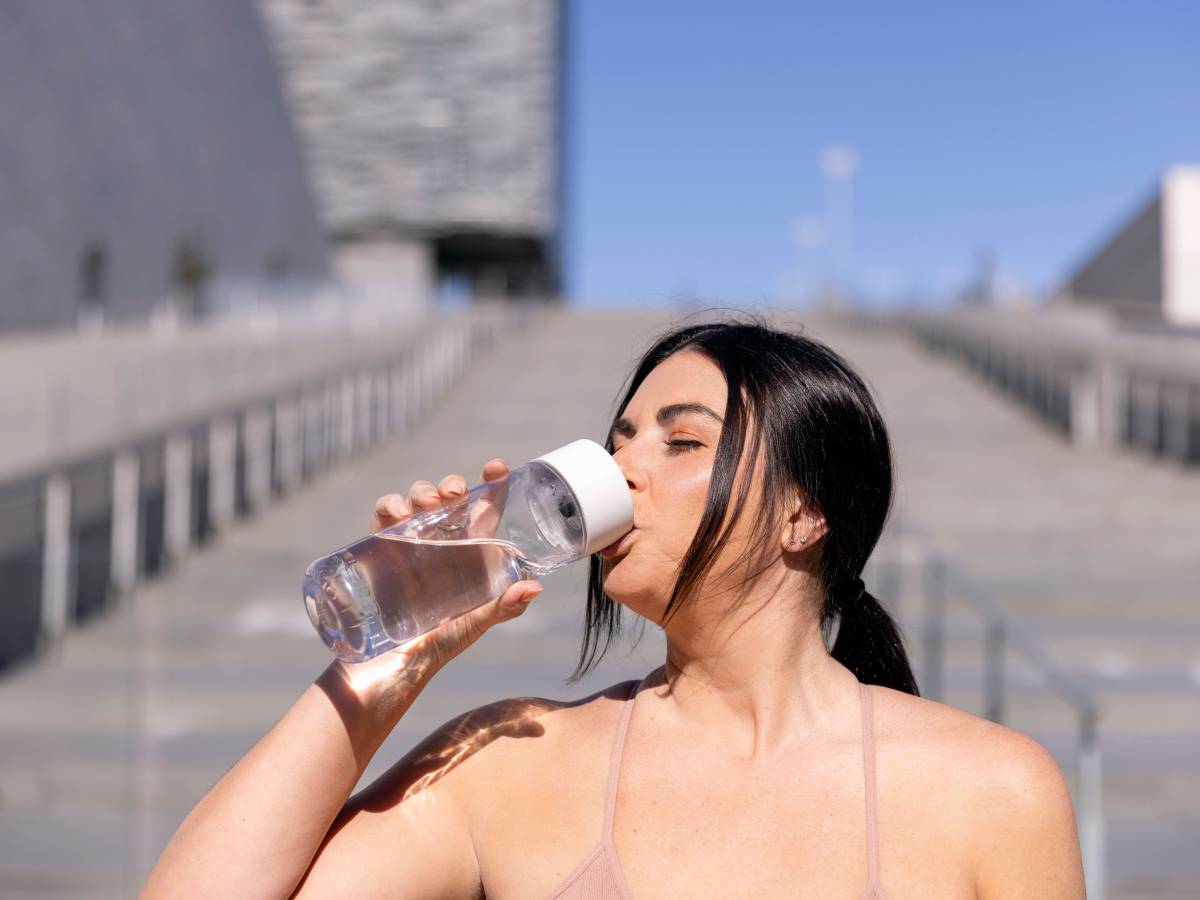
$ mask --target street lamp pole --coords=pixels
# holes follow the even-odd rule
[[[835,286],[840,298],[851,289],[852,280],[853,214],[853,178],[859,166],[858,155],[852,147],[831,144],[819,154],[819,165],[824,176],[826,215],[830,249],[835,275]]]

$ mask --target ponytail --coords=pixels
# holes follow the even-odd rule
[[[836,613],[839,617],[838,631],[831,655],[853,672],[860,682],[885,686],[916,696],[920,695],[903,643],[902,637],[893,619],[874,596],[867,591],[861,577],[838,584],[828,595],[826,615],[827,621]]]

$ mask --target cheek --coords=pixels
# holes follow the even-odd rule
[[[686,548],[694,536],[704,512],[711,474],[711,468],[707,466],[697,469],[674,472],[661,479],[654,505],[654,530],[669,538],[672,546],[679,545],[680,550]]]
[[[703,512],[709,488],[711,477],[711,467],[706,466],[699,470],[687,473],[676,480],[674,487],[680,506],[693,512],[692,523],[693,527],[697,524]]]

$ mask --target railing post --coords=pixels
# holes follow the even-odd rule
[[[331,379],[325,386],[325,452],[326,464],[330,464],[341,458],[341,427],[340,420],[342,408],[341,397],[341,382],[336,379]]]
[[[269,408],[257,407],[246,413],[244,427],[246,463],[246,492],[250,507],[256,511],[261,511],[269,499],[271,490],[271,418]]]
[[[1180,464],[1186,464],[1192,455],[1191,440],[1191,429],[1190,386],[1184,383],[1168,384],[1163,385],[1162,400],[1163,430],[1163,452],[1166,457]]]
[[[208,451],[209,475],[208,513],[215,530],[219,532],[228,527],[235,517],[236,509],[236,474],[237,430],[236,420],[231,417],[219,417],[210,422]]]
[[[171,562],[179,562],[187,553],[191,544],[192,459],[193,435],[188,429],[167,436],[165,449],[164,547]]]
[[[361,451],[371,446],[372,442],[372,381],[369,371],[363,370],[354,376],[355,424],[353,443],[355,451]]]
[[[899,619],[901,610],[901,594],[902,582],[900,568],[901,562],[897,559],[882,560],[877,569],[877,576],[879,580],[879,595],[881,604],[894,618]]]
[[[333,402],[334,398],[332,390],[328,384],[321,384],[315,390],[318,413],[319,445],[319,464],[322,469],[328,468],[332,461],[334,454],[332,445],[333,441]]]
[[[338,417],[339,421],[339,430],[338,455],[343,458],[351,456],[354,452],[356,428],[355,419],[356,406],[355,399],[355,389],[356,381],[352,375],[342,375],[341,382],[341,400]]]
[[[434,389],[434,397],[440,397],[445,393],[448,383],[448,329],[442,324],[434,346],[435,369],[436,375]]]
[[[403,376],[405,403],[405,428],[406,434],[412,431],[419,419],[421,398],[421,355],[419,349],[413,345],[409,350],[403,366]]]
[[[431,398],[433,394],[436,374],[434,365],[433,344],[432,340],[420,348],[418,360],[420,372],[418,410],[423,418],[432,407]]]
[[[309,478],[320,470],[320,432],[321,414],[320,397],[312,390],[302,388],[299,401],[301,425],[301,468],[305,479]]]
[[[1114,448],[1121,446],[1129,437],[1132,429],[1126,414],[1128,406],[1130,388],[1128,374],[1117,362],[1103,358],[1098,364],[1098,380],[1100,395],[1100,430],[1101,442],[1104,446]]]
[[[392,434],[403,434],[405,427],[405,405],[403,371],[402,363],[392,362],[388,369],[389,391],[389,429]]]
[[[1097,710],[1089,705],[1081,711],[1077,762],[1078,822],[1086,892],[1089,900],[1104,900],[1106,887],[1105,854],[1105,830],[1102,806],[1102,776],[1097,724]]]
[[[138,538],[139,526],[140,459],[136,449],[122,449],[114,455],[113,462],[111,524],[111,558],[110,585],[118,598],[123,601],[132,590],[137,579],[140,567]]]
[[[945,588],[945,580],[942,562],[936,556],[930,555],[925,558],[923,577],[924,600],[923,605],[923,674],[922,695],[939,702],[943,696]]]
[[[300,404],[295,398],[277,400],[274,419],[275,437],[275,469],[278,474],[279,493],[286,494],[299,485],[302,478],[300,450]]]
[[[69,476],[63,472],[54,472],[47,476],[44,486],[43,579],[42,585],[41,628],[42,638],[52,643],[57,642],[66,631],[69,617],[71,546],[71,485]]]
[[[1004,622],[1001,618],[990,619],[986,626],[985,643],[985,714],[988,720],[1003,724],[1005,712],[1005,645],[1006,639]]]
[[[1162,385],[1160,380],[1152,374],[1146,374],[1135,379],[1132,386],[1133,403],[1132,407],[1131,440],[1134,446],[1152,455],[1162,452]]]
[[[455,369],[456,376],[460,375],[465,372],[468,363],[469,351],[475,326],[473,320],[469,320],[464,323],[460,323],[458,331],[458,338],[456,350]]]
[[[390,424],[389,381],[386,369],[377,369],[372,373],[373,385],[373,429],[375,442],[381,442],[387,438],[391,432]]]
[[[1100,374],[1089,368],[1074,373],[1069,380],[1069,432],[1072,443],[1081,447],[1091,447],[1105,443],[1102,430],[1103,418]]]

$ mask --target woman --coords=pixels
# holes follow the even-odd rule
[[[333,662],[279,722],[200,802],[167,845],[143,896],[491,898],[858,897],[1083,897],[1083,876],[1071,802],[1059,767],[1042,747],[1024,734],[920,697],[897,628],[858,578],[883,529],[893,493],[887,432],[866,386],[841,357],[819,342],[751,320],[682,327],[660,338],[637,366],[606,444],[626,476],[635,512],[635,530],[591,559],[586,633],[574,679],[590,670],[621,630],[622,607],[662,625],[667,661],[639,683],[619,684],[571,704],[519,697],[470,711],[437,730],[363,792],[349,796],[372,756],[431,677],[490,627],[520,614],[541,588],[535,581],[518,582],[497,599],[394,652],[358,666]],[[377,501],[373,530],[463,495],[466,481],[453,474]],[[498,458],[484,466],[483,479],[503,478],[508,467]]]

